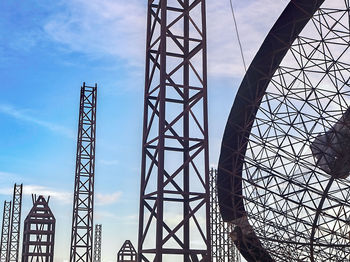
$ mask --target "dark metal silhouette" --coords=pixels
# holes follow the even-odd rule
[[[54,248],[55,230],[55,226],[56,220],[49,206],[49,197],[47,201],[41,194],[37,199],[36,196],[32,196],[33,206],[27,216],[24,222],[23,242],[22,255],[22,262],[54,262]]]
[[[211,236],[212,262],[240,262],[240,256],[238,251],[230,237],[230,233],[233,231],[233,227],[228,223],[224,222],[222,218],[220,213],[218,200],[217,193],[217,170],[212,168],[210,171],[210,216]]]
[[[93,218],[94,196],[94,180],[95,158],[95,143],[96,119],[97,84],[94,87],[86,86],[85,82],[81,88],[79,117],[78,134],[76,162],[75,180],[73,210],[72,229],[71,239],[70,262],[92,262],[93,240]]]
[[[126,240],[121,248],[118,253],[117,258],[117,262],[136,262],[137,260],[137,253],[135,249],[130,240]]]
[[[102,229],[102,225],[100,224],[96,224],[95,227],[95,233],[94,250],[94,262],[101,262],[101,247]]]
[[[8,253],[6,261],[12,261],[17,262],[18,260],[19,249],[20,231],[21,216],[22,200],[22,194],[23,184],[18,185],[16,183],[14,186],[13,198],[12,202],[13,206],[12,205],[11,220],[10,232],[8,248]]]
[[[348,260],[350,256],[349,220],[350,200],[349,190],[350,186],[349,172],[350,128],[349,120],[350,92],[349,40],[350,34],[349,17],[349,1],[293,0],[288,5],[268,35],[251,64],[240,86],[228,120],[223,139],[219,164],[218,181],[220,210],[223,218],[234,226],[232,237],[246,261],[339,261]]]
[[[137,261],[167,261],[167,257],[177,257],[177,261],[197,261],[202,259],[206,261],[210,259],[209,190],[207,97],[206,25],[205,18],[205,0],[192,0],[176,1],[158,0],[149,2],[148,7],[146,57],[146,68],[142,154],[139,228],[138,250],[139,256]],[[190,242],[195,239],[197,246]],[[199,217],[205,218],[199,223]]]
[[[2,224],[1,238],[0,249],[0,261],[2,262],[6,262],[6,260],[8,252],[8,248],[10,229],[11,207],[11,201],[4,201],[3,217]]]

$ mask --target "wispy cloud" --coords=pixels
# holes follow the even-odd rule
[[[122,195],[122,192],[116,192],[109,194],[105,194],[97,193],[96,196],[96,205],[101,205],[99,206],[105,205],[109,205],[114,203],[118,201]]]
[[[208,41],[208,54],[209,74],[216,76],[243,77],[244,73],[244,69],[235,32],[232,14],[230,7],[230,2],[226,0],[219,0],[217,1],[208,1],[207,13]],[[239,29],[241,39],[246,60],[248,66],[255,55],[267,34],[287,4],[287,1],[263,0],[257,1],[248,1],[243,5],[235,6],[235,13]]]
[[[51,16],[43,29],[49,38],[61,44],[69,51],[80,52],[92,57],[107,57],[114,56],[126,61],[128,65],[138,66],[141,70],[144,62],[144,57],[146,22],[146,5],[144,1],[132,0],[122,0],[118,1],[108,0],[92,0],[88,1],[78,0],[65,0],[66,10]],[[222,76],[239,77],[243,75],[244,71],[239,52],[229,1],[225,0],[208,1],[207,6],[208,50],[209,74],[213,76]],[[248,1],[243,5],[239,5],[235,9],[245,55],[248,66],[266,35],[286,5],[289,1],[260,0],[258,1]]]
[[[118,1],[108,0],[91,0],[87,1],[79,0],[67,0],[63,2],[67,10],[57,13],[50,18],[44,27],[44,30],[51,39],[63,45],[69,51],[84,53],[93,58],[108,57],[112,56],[117,57],[125,61],[128,65],[137,66],[142,66],[144,58],[145,21],[146,21],[145,5],[144,1],[130,0],[122,0]]]
[[[23,194],[26,195],[36,194],[37,195],[49,196],[55,199],[59,200],[64,203],[71,203],[72,199],[72,193],[61,191],[55,190],[51,188],[39,185],[24,185],[23,188]],[[7,188],[0,188],[0,194],[5,195],[11,195],[13,192],[13,188],[9,187],[5,187]]]
[[[0,104],[0,113],[5,114],[14,118],[18,120],[20,120],[40,126],[54,132],[65,136],[70,138],[74,138],[74,135],[73,130],[55,123],[50,122],[41,120],[28,114],[28,110],[24,110],[18,109],[10,105]]]

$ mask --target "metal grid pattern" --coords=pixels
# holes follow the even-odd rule
[[[95,162],[95,144],[96,120],[97,84],[94,87],[86,86],[85,82],[81,88],[79,118],[77,147],[75,181],[73,209],[72,230],[71,240],[70,261],[73,262],[92,262],[93,240],[93,218],[94,196],[94,184]]]
[[[27,216],[24,222],[23,242],[22,255],[22,262],[54,262],[54,251],[55,229],[56,220],[49,206],[49,197],[47,201],[41,194],[37,199],[36,196],[32,196],[33,206]]]
[[[6,260],[8,252],[8,246],[10,230],[11,207],[12,204],[11,201],[4,201],[3,217],[2,224],[1,238],[0,249],[0,261],[2,262],[6,262]]]
[[[253,62],[239,90],[247,90],[245,95],[239,91],[241,101],[247,101],[239,125],[231,118],[238,113],[236,106],[232,110],[228,125],[237,130],[236,140],[224,140],[221,159],[221,173],[227,175],[231,174],[231,216],[228,211],[229,202],[224,200],[226,189],[222,191],[222,209],[226,219],[235,225],[233,238],[248,260],[252,261],[263,258],[267,261],[346,261],[350,258],[350,219],[349,215],[350,207],[349,151],[350,131],[349,111],[350,103],[350,68],[349,59],[350,21],[348,0],[325,1],[313,1],[307,2],[297,0],[290,3],[270,33]],[[263,53],[268,48],[272,49],[269,54]],[[227,128],[227,137],[232,128]],[[231,160],[231,168],[227,163]]]
[[[197,261],[204,257],[210,257],[209,191],[207,96],[206,34],[205,17],[205,0],[148,0],[148,7],[146,57],[146,68],[143,137],[141,179],[139,234],[138,251],[140,261]]]
[[[136,262],[137,260],[137,253],[135,249],[130,240],[126,240],[123,245],[119,251],[117,255],[117,262]]]
[[[212,168],[210,171],[210,212],[211,240],[212,262],[240,262],[240,256],[238,251],[230,237],[230,233],[233,229],[232,225],[223,221],[220,213],[218,200],[217,189],[217,182],[216,184],[217,176],[217,170]]]
[[[102,225],[100,224],[96,224],[95,227],[95,233],[94,250],[94,262],[101,262],[101,247],[102,241],[101,243],[102,237]]]
[[[11,228],[9,239],[8,250],[8,255],[6,261],[12,261],[17,262],[18,260],[19,249],[20,231],[21,214],[22,202],[22,192],[23,184],[18,185],[16,183],[14,186],[13,198],[12,203],[13,203],[11,217],[11,224],[10,228]]]

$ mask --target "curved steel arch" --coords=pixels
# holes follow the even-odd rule
[[[228,119],[223,138],[218,170],[218,194],[221,213],[225,221],[241,225],[241,227],[237,227],[234,233],[234,237],[240,251],[245,258],[250,261],[256,261],[258,258],[261,261],[271,261],[280,260],[287,259],[276,252],[275,253],[261,243],[258,235],[250,224],[244,202],[244,196],[242,190],[242,172],[250,134],[259,108],[266,91],[272,79],[293,43],[297,40],[299,35],[324,2],[324,0],[319,1],[315,0],[306,1],[300,0],[292,0],[283,12],[269,33],[251,64],[240,86]],[[318,226],[317,223],[325,200],[329,195],[329,191],[334,179],[340,177],[335,177],[331,175],[327,185],[324,189],[322,197],[311,224],[312,228],[310,243],[300,243],[311,247],[309,257],[311,261],[314,261],[314,244],[315,232]],[[249,232],[249,239],[244,242],[238,240],[242,235],[242,227]],[[252,186],[257,186],[251,180],[250,182]],[[270,221],[265,221],[266,225],[270,225]],[[350,240],[346,247],[347,249],[350,245]],[[291,242],[287,244],[301,244]],[[272,258],[271,253],[274,253]]]
[[[242,169],[243,158],[247,147],[247,141],[258,109],[262,98],[271,79],[290,47],[312,16],[322,4],[325,0],[313,0],[309,1],[299,0],[294,0],[289,3],[267,36],[247,71],[237,93],[236,97],[227,122],[223,138],[219,162],[218,175],[219,198],[221,213],[225,221],[230,221],[241,217],[245,214],[241,194],[232,196],[232,189],[238,192],[241,185],[240,173]]]

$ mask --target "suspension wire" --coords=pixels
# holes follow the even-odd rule
[[[238,27],[234,11],[232,0],[230,0],[230,3],[231,11],[234,23],[236,34],[238,41],[239,46],[242,60],[245,71],[246,73],[247,69],[244,56],[243,50],[240,38]]]

